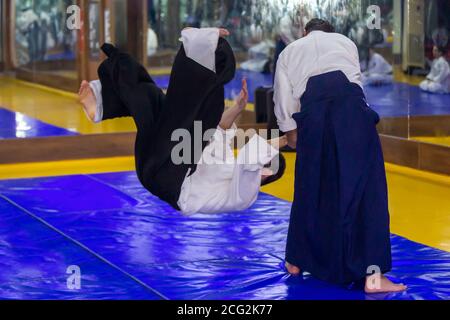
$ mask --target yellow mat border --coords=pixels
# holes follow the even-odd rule
[[[24,85],[35,89],[42,90],[51,93],[60,95],[68,98],[73,99],[78,101],[78,94],[73,92],[63,90],[40,84],[22,80],[9,76],[0,76],[0,79],[3,78],[13,81],[17,82],[16,83]],[[225,99],[225,106],[230,107],[234,105],[234,100],[229,99]],[[246,107],[247,112],[248,111],[253,111],[255,110],[254,103],[248,103]]]
[[[41,178],[87,174],[96,174],[114,172],[135,171],[135,161],[132,155],[127,157],[118,157],[94,159],[72,160],[49,162],[0,165],[0,180]],[[402,175],[419,182],[432,183],[442,185],[446,188],[450,188],[450,176],[441,175],[408,168],[388,163],[386,163],[386,170],[388,174],[393,174]],[[409,239],[429,246],[448,251],[448,245],[432,238],[428,239],[426,235],[422,234],[415,234],[400,225],[393,229],[392,232]],[[290,200],[282,196],[278,195],[280,190],[267,188],[263,191],[286,200]],[[292,172],[286,172],[291,176],[287,178],[290,182],[293,179]],[[288,185],[283,184],[282,188],[289,188]],[[273,188],[280,188],[279,186],[273,185]],[[286,156],[295,156],[293,153]]]
[[[48,177],[53,176],[97,173],[116,172],[134,170],[134,156],[128,156],[126,157],[118,157],[60,161],[48,162],[24,163],[10,164],[0,165],[0,180],[39,177]],[[405,167],[389,163],[386,163],[386,171],[389,172],[415,178],[429,182],[437,183],[450,188],[450,176],[442,175],[419,170]]]

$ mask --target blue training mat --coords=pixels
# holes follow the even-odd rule
[[[306,275],[302,277],[290,277],[283,268],[284,250],[290,212],[290,203],[262,193],[256,204],[245,212],[185,217],[175,211],[142,188],[134,172],[0,181],[0,298],[7,299],[281,299],[450,299],[450,253],[425,246],[397,236],[392,236],[393,270],[388,276],[409,286],[408,292],[396,294],[365,295],[359,288],[344,287],[327,284]],[[66,269],[70,264],[79,266],[82,274],[81,289],[73,291],[66,288]]]
[[[21,113],[11,111],[0,107],[0,139],[27,138],[40,137],[77,135],[78,133],[70,131],[66,129],[51,125],[27,116]]]

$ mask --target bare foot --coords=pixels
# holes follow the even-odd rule
[[[93,91],[88,82],[84,80],[81,84],[79,92],[79,100],[83,105],[84,110],[86,114],[91,121],[95,121],[96,109],[96,99]]]
[[[301,270],[297,267],[287,262],[285,264],[286,270],[287,268],[288,273],[294,276],[297,276],[301,274]]]
[[[365,292],[370,294],[371,293],[382,293],[397,292],[401,292],[407,290],[407,286],[400,284],[396,284],[391,281],[383,275],[378,274],[374,274],[366,278]]]
[[[286,136],[281,136],[283,137],[276,138],[268,141],[269,144],[274,148],[278,150],[284,147],[288,144],[288,141]]]

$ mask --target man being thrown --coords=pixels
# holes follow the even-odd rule
[[[361,74],[357,47],[351,40],[337,33],[329,22],[314,18],[305,27],[305,36],[289,45],[282,53],[278,62],[274,93],[275,111],[281,131],[287,133],[288,145],[297,149],[296,176],[294,196],[286,249],[286,266],[289,273],[296,275],[305,270],[321,280],[342,284],[364,281],[366,293],[404,291],[406,286],[394,284],[383,275],[391,269],[391,252],[386,179],[382,151],[376,128],[379,117],[366,103],[361,81]]]
[[[268,141],[255,134],[240,151],[236,160],[230,145],[236,134],[235,120],[245,108],[248,99],[247,82],[243,80],[241,94],[237,97],[235,106],[224,112],[224,85],[234,78],[235,62],[232,49],[223,37],[229,35],[228,30],[212,28],[200,29],[189,28],[182,31],[182,45],[176,57],[172,70],[169,87],[166,95],[157,86],[146,70],[128,55],[120,52],[111,45],[104,45],[102,49],[108,57],[98,68],[99,80],[91,82],[83,81],[79,93],[80,99],[89,118],[94,122],[125,116],[132,116],[138,129],[135,147],[136,169],[140,181],[146,189],[185,214],[226,212],[246,209],[256,201],[261,185],[274,181],[283,175],[284,161],[276,173],[265,167],[278,155],[278,149],[288,143],[284,138]],[[182,150],[182,159],[186,158],[185,152],[191,151],[186,162],[179,163],[175,161],[173,151],[180,143],[173,138],[174,132],[187,132],[191,139],[188,150]],[[199,124],[201,138],[209,132],[213,133],[210,139],[203,139],[199,147],[195,140]]]

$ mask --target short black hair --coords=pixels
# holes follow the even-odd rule
[[[443,46],[440,46],[436,45],[436,47],[441,54],[445,56],[447,53],[447,48]]]
[[[278,171],[274,174],[268,177],[262,181],[261,186],[264,186],[272,183],[277,181],[282,178],[285,172],[286,168],[286,161],[284,156],[280,152],[279,157],[279,164]],[[274,160],[268,164],[264,166],[266,168],[270,168]]]
[[[329,33],[333,33],[335,32],[335,28],[334,27],[331,23],[327,21],[322,19],[315,18],[311,20],[310,20],[305,27],[306,34],[307,33],[309,33],[313,31],[321,31]]]

